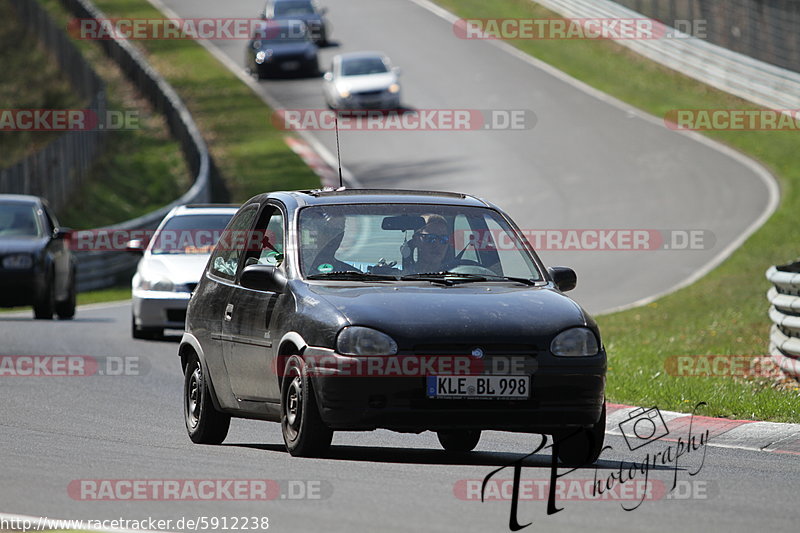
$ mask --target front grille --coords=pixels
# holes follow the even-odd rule
[[[385,91],[382,89],[380,90],[364,91],[362,92],[354,93],[354,95],[359,96],[368,96],[366,97],[382,95],[381,94]]]
[[[523,355],[536,356],[541,349],[535,345],[527,344],[516,344],[494,343],[485,344],[477,343],[466,344],[466,343],[457,344],[418,344],[413,347],[413,353],[416,355],[471,355],[473,349],[477,348],[481,348],[484,352],[486,356],[500,356]]]

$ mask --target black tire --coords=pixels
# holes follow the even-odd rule
[[[314,393],[306,370],[305,363],[300,357],[293,355],[288,360],[283,373],[281,396],[281,427],[286,448],[292,456],[309,457],[317,457],[322,455],[329,449],[333,436],[333,431],[325,425],[320,416]]]
[[[55,311],[59,319],[65,320],[73,318],[75,314],[76,304],[75,271],[73,270],[70,277],[70,281],[67,298],[63,301],[55,303]]]
[[[481,437],[481,430],[450,430],[446,431],[437,431],[438,439],[443,448],[448,452],[468,452],[473,450],[477,445]]]
[[[132,337],[136,339],[149,340],[157,340],[163,338],[163,328],[142,328],[137,326],[135,322],[135,318],[132,317],[131,328]]]
[[[47,283],[43,294],[39,295],[33,305],[34,317],[37,319],[43,319],[48,320],[53,318],[56,303],[55,300],[55,293],[54,280],[52,275],[49,275]]]
[[[184,383],[184,417],[188,435],[193,442],[199,444],[219,444],[223,442],[227,435],[232,417],[215,409],[209,388],[200,361],[196,356],[192,356],[189,361],[185,370]]]
[[[606,424],[606,407],[604,402],[600,418],[593,426],[563,433],[553,437],[557,440],[558,456],[559,460],[567,466],[572,467],[590,466],[598,460],[603,448]]]

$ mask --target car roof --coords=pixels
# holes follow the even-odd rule
[[[374,58],[378,58],[382,60],[389,58],[385,53],[378,51],[359,51],[357,52],[351,52],[340,54],[336,56],[339,60],[344,61],[354,59]]]
[[[313,205],[354,204],[384,204],[388,203],[403,204],[425,204],[456,205],[478,207],[495,207],[476,197],[461,193],[433,191],[390,189],[355,189],[284,191],[262,194],[251,199],[246,203],[260,203],[269,198],[275,198],[282,201],[289,206],[294,205],[298,208]]]
[[[188,204],[175,207],[167,216],[171,217],[189,215],[208,215],[233,214],[238,210],[239,206],[238,204]]]
[[[42,205],[42,200],[40,197],[31,195],[5,194],[0,194],[0,202],[7,203],[20,203],[36,205]]]

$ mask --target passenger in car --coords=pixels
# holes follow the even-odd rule
[[[303,239],[301,251],[302,267],[306,275],[345,271],[360,271],[352,265],[336,259],[335,255],[344,237],[346,219],[342,216],[315,210],[309,213],[304,223],[304,229],[308,230],[307,237]]]

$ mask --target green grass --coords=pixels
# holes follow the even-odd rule
[[[0,2],[0,64],[4,73],[0,79],[0,102],[3,109],[67,109],[80,107],[87,104],[76,96],[67,79],[59,70],[55,60],[40,49],[34,35],[26,32],[24,27],[16,21],[16,15],[8,2]],[[0,168],[11,166],[56,138],[60,134],[51,132],[4,131],[0,133]]]
[[[97,43],[85,40],[71,39],[106,84],[108,109],[114,111],[129,111],[135,113],[135,121],[130,129],[111,131],[105,137],[105,149],[94,163],[80,190],[73,194],[67,207],[58,212],[60,222],[69,227],[83,229],[102,226],[136,217],[158,208],[180,196],[190,185],[193,179],[181,153],[179,143],[170,136],[163,116],[155,112],[150,105],[127,80],[112,60],[107,57]],[[61,28],[66,28],[71,17],[59,0],[37,0]],[[16,48],[17,54],[25,57],[24,49]]]
[[[671,355],[766,355],[768,347],[769,323],[765,294],[770,285],[763,274],[770,265],[788,262],[800,255],[797,215],[800,211],[800,196],[796,187],[800,180],[800,137],[791,132],[728,132],[709,132],[708,136],[724,143],[760,161],[779,179],[782,191],[781,205],[770,220],[722,265],[693,285],[647,306],[598,318],[609,355],[607,394],[610,401],[640,405],[657,405],[661,408],[687,412],[698,400],[709,403],[703,415],[791,422],[800,422],[800,392],[797,385],[777,384],[773,381],[724,378],[678,377],[667,375],[664,362]],[[727,108],[758,109],[753,104],[707,86],[637,55],[611,41],[508,41],[512,45],[605,92],[659,117],[672,109],[695,108]],[[436,0],[439,4],[464,18],[552,18],[558,16],[527,0]]]
[[[201,129],[224,179],[232,202],[242,202],[256,194],[273,190],[311,188],[319,186],[319,179],[284,142],[286,132],[276,129],[269,121],[269,108],[245,85],[196,42],[188,40],[134,41],[144,49],[150,63],[172,84],[186,104]],[[163,18],[162,14],[144,0],[95,0],[95,4],[110,17]]]

